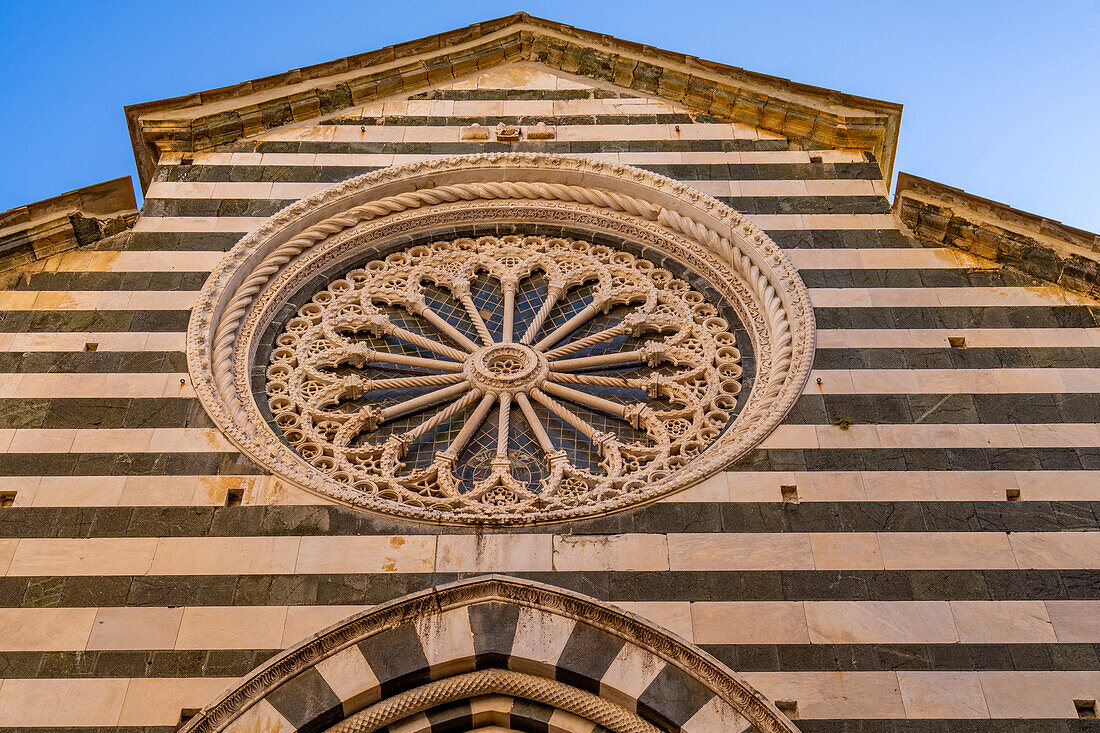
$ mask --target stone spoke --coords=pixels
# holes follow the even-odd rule
[[[599,432],[595,427],[537,388],[531,391],[531,398],[538,402],[564,422],[587,437],[590,441],[595,442]]]
[[[507,343],[511,343],[515,340],[513,336],[514,328],[516,282],[508,282],[502,284],[504,301],[503,304],[503,329],[502,342]]]
[[[468,355],[462,351],[444,345],[429,337],[414,333],[394,324],[390,324],[387,334],[454,360],[459,361],[465,360]]]
[[[544,351],[577,329],[595,315],[600,310],[600,304],[593,301],[533,346],[536,350]]]
[[[630,415],[642,406],[638,405],[627,406],[608,400],[604,398],[589,394],[549,381],[541,385],[542,389],[547,393],[597,411],[603,412],[625,421],[630,421]]]
[[[546,352],[547,359],[554,360],[576,352],[601,342],[607,341],[630,331],[631,326],[623,321],[595,334],[582,338]]]
[[[443,361],[395,353],[380,351],[372,349],[364,349],[362,353],[366,360],[412,367],[431,369],[446,372],[460,372],[463,368],[462,363]]]
[[[627,389],[634,389],[647,392],[653,397],[659,390],[659,375],[654,373],[645,378],[612,377],[593,374],[582,374],[562,373],[551,370],[547,377],[549,381],[561,383]]]
[[[410,312],[423,318],[438,330],[470,352],[476,351],[479,347],[455,327],[440,316],[425,303],[422,299],[411,301],[405,305]],[[464,359],[467,355],[463,354],[457,358]]]
[[[452,465],[457,461],[463,450],[476,431],[484,422],[493,404],[497,399],[496,395],[490,393],[484,395],[474,412],[464,425],[460,432],[448,447],[438,455]]]
[[[470,389],[469,384],[464,381],[461,383],[452,385],[393,405],[380,410],[380,423],[391,419],[420,411],[446,400],[455,398]]]
[[[470,391],[444,408],[438,411],[429,419],[412,430],[403,434],[409,443],[421,438],[433,431],[444,422],[452,418],[479,398],[481,394],[477,391],[472,389]]]
[[[564,288],[560,286],[549,285],[547,297],[529,325],[524,335],[520,342],[528,345],[541,328],[553,307],[564,292]]]
[[[548,456],[559,453],[558,449],[554,446],[542,422],[538,417],[533,408],[529,400],[527,395],[522,392],[516,395],[516,400],[528,424],[531,428],[535,435],[536,439],[544,453]]]
[[[601,355],[560,360],[550,360],[550,367],[552,371],[560,372],[599,367],[606,367],[637,363],[648,362],[650,352],[645,349],[632,350],[634,351],[613,353]]]
[[[494,342],[485,322],[478,310],[469,293],[462,295],[460,300],[485,346],[492,345]]]
[[[393,389],[409,389],[432,386],[448,385],[466,381],[466,377],[461,374],[445,374],[443,375],[431,375],[377,379],[362,381],[362,388],[363,392]]]
[[[512,396],[508,393],[503,393],[499,399],[498,424],[497,435],[496,458],[497,462],[506,462],[508,459],[509,441],[510,421],[510,416],[512,405]]]

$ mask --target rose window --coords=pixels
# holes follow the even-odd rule
[[[574,239],[510,236],[455,239],[414,246],[375,260],[330,282],[285,323],[275,341],[265,373],[270,417],[288,446],[331,480],[374,498],[457,516],[552,511],[605,502],[656,483],[699,456],[725,430],[737,411],[743,370],[734,327],[707,296],[670,271],[628,251]]]

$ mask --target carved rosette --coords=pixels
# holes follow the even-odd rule
[[[193,312],[188,334],[188,362],[195,389],[213,420],[249,458],[295,485],[361,508],[431,521],[503,524],[561,520],[614,511],[687,487],[736,460],[777,426],[798,397],[812,362],[815,326],[805,287],[776,245],[736,212],[694,189],[639,169],[549,155],[501,154],[436,159],[355,178],[298,202],[240,241],[212,273]],[[722,312],[686,283],[644,257],[576,238],[520,237],[439,239],[439,230],[502,223],[590,230],[661,253],[713,285],[748,332],[756,363],[748,396],[738,396],[742,382],[739,347]],[[285,322],[272,325],[278,311],[310,280],[349,259],[359,262],[398,237],[423,242],[344,271]],[[251,377],[255,366],[265,367],[270,424],[257,402]],[[260,338],[271,327],[278,332],[266,364],[255,365]]]

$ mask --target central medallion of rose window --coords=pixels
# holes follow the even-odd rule
[[[673,273],[629,252],[574,239],[515,237],[465,239],[414,246],[346,273],[306,303],[277,336],[265,376],[271,416],[287,444],[330,479],[371,497],[457,516],[563,509],[602,503],[660,481],[698,457],[733,419],[741,389],[740,353],[730,324],[707,298]]]

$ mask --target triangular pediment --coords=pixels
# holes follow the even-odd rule
[[[533,124],[544,120],[550,125],[591,124],[598,118],[641,124],[660,115],[674,115],[712,122],[714,118],[696,113],[686,106],[632,90],[567,74],[538,63],[504,64],[484,72],[478,72],[453,83],[433,86],[428,89],[346,108],[314,120],[289,124],[245,138],[254,141],[299,139],[308,140],[315,139],[317,125],[350,124],[358,120],[370,125],[379,124],[383,119],[434,118],[420,121],[435,124],[443,116],[453,123],[467,124],[477,121],[492,124],[505,120],[522,120],[522,124]],[[750,125],[736,124],[744,133],[753,130]],[[763,134],[772,137],[781,137],[773,133]]]
[[[326,117],[381,101],[410,96],[445,85],[454,85],[503,66],[534,65],[602,89],[615,88],[726,121],[746,124],[796,140],[805,140],[827,146],[865,150],[875,155],[888,181],[892,170],[902,106],[805,85],[638,44],[520,13],[391,47],[224,88],[126,107],[126,113],[143,188],[147,186],[160,153],[205,151],[285,125]]]

